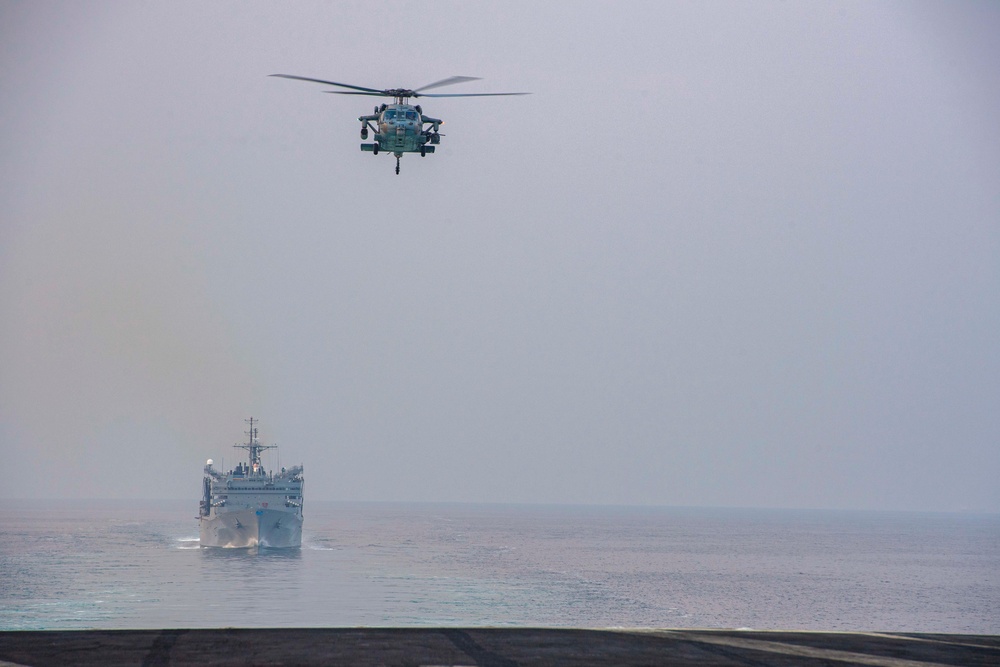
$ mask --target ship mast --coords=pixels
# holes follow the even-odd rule
[[[260,444],[257,436],[258,430],[254,425],[256,420],[252,417],[248,420],[243,420],[249,423],[250,427],[245,433],[249,438],[248,443],[243,445],[234,445],[234,447],[244,449],[249,452],[250,464],[250,469],[253,474],[264,474],[263,468],[261,464],[261,452],[267,449],[276,448],[276,445],[265,446]]]

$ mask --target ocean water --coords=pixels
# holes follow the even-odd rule
[[[197,540],[196,502],[45,502],[5,501],[0,511],[0,630],[74,628],[397,626],[455,625],[492,626],[672,627],[1000,633],[1000,515],[986,515],[718,509],[348,503],[307,503],[303,548],[289,551],[203,550]]]

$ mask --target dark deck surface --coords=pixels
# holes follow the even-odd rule
[[[817,666],[866,665],[882,667],[911,667],[1000,665],[1000,636],[702,630],[623,630],[462,628],[267,629],[70,631],[0,631],[0,667],[15,665],[46,666],[189,665],[258,665],[461,666],[498,667],[622,665],[693,666]]]

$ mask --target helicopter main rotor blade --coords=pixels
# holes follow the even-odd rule
[[[321,91],[328,94],[356,95],[364,96],[368,96],[387,97],[385,93],[381,91],[375,92],[366,92],[344,91]]]
[[[321,84],[332,85],[351,89],[359,91],[364,91],[368,93],[374,93],[383,94],[383,91],[375,89],[347,84],[330,81],[292,75],[282,74],[272,74],[271,76],[303,81],[321,83]]]
[[[530,92],[512,92],[510,93],[479,93],[457,94],[418,94],[414,97],[446,98],[451,97],[470,97],[493,96],[507,96],[530,95]]]
[[[480,77],[458,76],[453,76],[448,78],[425,85],[414,90],[415,93],[423,90],[466,82],[469,81],[480,80]]]

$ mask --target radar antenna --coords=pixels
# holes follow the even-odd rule
[[[264,472],[261,462],[261,452],[268,449],[277,448],[277,445],[271,445],[265,446],[260,444],[257,436],[258,430],[255,426],[255,420],[252,416],[250,419],[244,421],[250,424],[249,430],[245,432],[248,436],[249,440],[247,444],[242,444],[234,445],[234,447],[243,449],[249,452],[251,474],[255,475],[259,474],[263,476]]]

